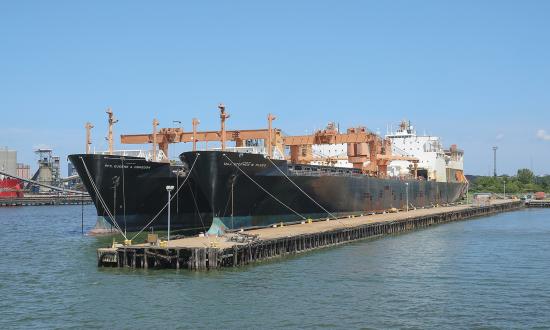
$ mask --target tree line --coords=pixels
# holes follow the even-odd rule
[[[535,176],[531,170],[527,169],[519,169],[516,175],[512,176],[504,175],[495,177],[493,176],[482,176],[470,177],[470,191],[475,192],[484,192],[503,193],[505,184],[506,187],[506,193],[515,194],[529,193],[542,191],[546,192],[550,192],[550,175],[540,176]]]

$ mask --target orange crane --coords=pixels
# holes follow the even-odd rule
[[[306,164],[318,159],[313,157],[312,145],[333,144],[347,144],[347,160],[356,168],[360,169],[365,173],[382,176],[386,175],[389,162],[393,160],[405,160],[413,162],[416,176],[418,159],[413,157],[392,155],[391,148],[391,141],[368,131],[365,127],[351,128],[345,133],[339,133],[333,124],[323,130],[319,130],[310,135],[290,136],[282,136],[281,130],[272,127],[272,122],[276,117],[271,114],[268,115],[268,128],[251,130],[225,130],[225,122],[229,115],[226,111],[224,104],[218,106],[220,113],[220,131],[196,131],[199,122],[195,117],[192,122],[193,132],[185,132],[180,128],[161,128],[157,133],[156,126],[159,121],[153,120],[153,134],[121,135],[121,144],[141,144],[152,143],[155,151],[157,146],[168,156],[168,146],[172,143],[193,142],[193,150],[196,150],[196,142],[218,141],[222,143],[222,150],[224,150],[226,141],[234,141],[237,147],[243,147],[246,140],[263,140],[268,154],[272,157],[274,148],[284,151],[286,147],[290,147],[290,162],[295,163],[301,163]]]
[[[226,141],[234,141],[237,147],[244,147],[246,140],[264,140],[267,149],[270,150],[275,145],[280,146],[282,141],[282,135],[280,130],[272,128],[272,121],[276,118],[270,114],[268,117],[268,129],[242,130],[225,130],[225,122],[229,115],[226,111],[224,105],[220,104],[218,107],[220,111],[220,120],[221,124],[220,131],[197,131],[197,127],[200,122],[195,117],[192,122],[193,132],[185,132],[180,128],[162,128],[157,132],[156,128],[158,121],[154,120],[152,134],[121,135],[121,144],[143,144],[152,143],[155,151],[157,146],[168,156],[168,145],[174,143],[182,143],[193,142],[193,150],[196,150],[196,142],[220,141],[222,144],[222,150],[225,150]]]
[[[382,138],[376,134],[368,131],[365,127],[351,128],[344,134],[338,132],[338,130],[330,123],[326,130],[318,130],[313,135],[293,136],[288,136],[283,138],[285,146],[290,146],[290,158],[292,163],[302,163],[306,164],[314,160],[312,149],[312,145],[333,144],[347,144],[347,160],[352,163],[354,168],[360,169],[365,173],[382,176],[386,175],[389,162],[393,160],[405,160],[413,162],[415,170],[415,178],[417,175],[417,167],[418,159],[413,157],[392,155],[391,150],[391,140]]]

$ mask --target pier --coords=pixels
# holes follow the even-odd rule
[[[550,208],[550,200],[530,200],[526,202],[525,203],[526,207],[535,208]]]
[[[4,198],[0,199],[0,207],[23,206],[33,206],[56,205],[71,205],[90,204],[93,202],[89,196],[79,196],[71,195],[73,196],[59,195],[29,195],[29,196],[14,198]]]
[[[363,239],[400,233],[430,226],[473,218],[522,208],[524,203],[517,200],[505,200],[503,201],[493,201],[491,205],[483,206],[460,205],[411,210],[407,212],[399,212],[350,217],[331,220],[310,220],[297,224],[250,230],[242,232],[228,233],[222,236],[194,237],[173,240],[156,245],[148,243],[97,249],[98,267],[159,268],[202,270],[241,266],[273,258],[297,254],[313,250],[342,244]]]

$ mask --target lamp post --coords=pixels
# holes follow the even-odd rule
[[[167,236],[167,240],[170,241],[170,225],[171,219],[170,208],[171,196],[171,192],[174,188],[174,186],[168,185],[170,186],[166,186],[166,188],[168,195],[168,221]]]
[[[498,147],[496,146],[495,146],[491,149],[493,149],[494,155],[494,165],[493,163],[494,167],[494,172],[493,174],[496,179],[497,175],[497,171],[496,167],[497,157],[497,151]]]
[[[504,199],[506,199],[506,180],[503,180],[504,190]]]
[[[408,213],[409,209],[409,191],[408,193],[409,183],[407,182],[405,183],[406,187],[406,210]]]

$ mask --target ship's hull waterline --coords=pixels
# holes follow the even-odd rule
[[[200,152],[187,152],[180,155],[181,161],[191,164],[196,161],[196,165],[190,176],[196,183],[195,187],[200,189],[210,206],[212,212],[208,221],[214,223],[213,230],[235,229],[267,226],[283,222],[301,221],[308,218],[323,218],[335,216],[380,212],[394,208],[399,209],[406,209],[408,200],[410,207],[422,207],[457,202],[464,194],[468,184],[464,182],[441,182],[376,178],[354,173],[345,174],[349,169],[342,169],[344,174],[317,173],[311,172],[305,175],[300,175],[288,169],[297,167],[282,160],[268,160],[264,155],[217,151],[202,151]],[[310,171],[315,166],[309,166]]]
[[[168,222],[167,209],[162,210],[166,205],[168,198],[166,186],[174,186],[174,197],[170,203],[171,217],[170,226],[172,231],[177,230],[184,234],[193,234],[207,230],[211,224],[208,219],[212,218],[209,209],[209,205],[196,187],[196,182],[190,178],[186,180],[186,169],[166,163],[148,161],[143,158],[126,156],[90,154],[75,154],[69,156],[92,199],[97,211],[98,221],[91,234],[110,233],[116,231],[116,223],[122,231],[135,232],[143,229],[166,230]],[[159,215],[153,222],[148,224],[158,213]],[[109,214],[113,215],[113,220]]]

